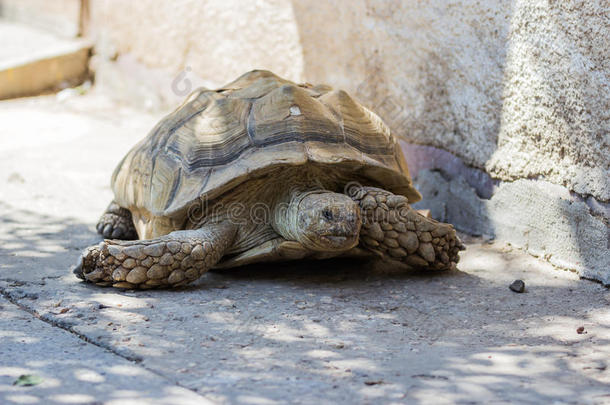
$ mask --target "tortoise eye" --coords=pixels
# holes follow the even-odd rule
[[[326,220],[331,220],[333,219],[333,215],[331,211],[328,209],[324,209],[322,213],[322,214]]]

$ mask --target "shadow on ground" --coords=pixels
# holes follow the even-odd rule
[[[179,290],[129,291],[106,289],[80,282],[68,271],[83,248],[98,241],[91,224],[19,210],[0,202],[0,287],[4,296],[51,325],[69,331],[84,348],[93,344],[109,350],[120,365],[93,361],[69,372],[92,377],[81,385],[49,375],[49,362],[39,350],[40,338],[29,338],[27,331],[9,326],[2,331],[2,347],[17,346],[21,353],[38,353],[42,359],[6,355],[0,378],[0,395],[16,395],[10,385],[18,373],[42,374],[53,385],[19,389],[28,395],[59,403],[86,402],[123,371],[136,379],[140,372],[191,389],[209,399],[233,403],[274,403],[290,398],[297,402],[343,403],[384,401],[482,403],[491,401],[546,402],[560,400],[595,403],[610,399],[608,362],[610,346],[609,292],[599,285],[578,280],[573,274],[559,272],[527,255],[497,245],[468,240],[459,271],[443,273],[398,272],[389,265],[340,260],[261,265],[209,273],[193,286]],[[46,342],[50,359],[77,358],[81,348],[63,347],[61,342]],[[507,287],[514,278],[525,278],[527,293],[513,294]],[[45,395],[64,386],[67,397]],[[579,326],[586,328],[582,335],[575,332]]]

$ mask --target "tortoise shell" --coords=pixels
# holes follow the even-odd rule
[[[197,89],[173,112],[160,121],[147,136],[134,147],[119,164],[112,177],[112,186],[117,203],[125,208],[145,210],[153,215],[174,217],[183,215],[189,204],[203,197],[213,199],[254,176],[261,176],[279,167],[319,163],[327,165],[342,165],[359,178],[369,179],[375,185],[405,196],[413,203],[422,198],[414,187],[399,144],[379,117],[358,103],[342,90],[334,90],[328,86],[313,86],[309,84],[296,84],[263,70],[256,70],[245,74],[222,88],[215,90]]]

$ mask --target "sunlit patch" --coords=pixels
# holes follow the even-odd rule
[[[34,396],[30,395],[7,395],[7,396],[3,398],[7,401],[17,404],[35,404],[40,402],[40,399]]]
[[[110,308],[121,309],[134,309],[147,308],[150,304],[147,299],[143,298],[133,297],[117,294],[111,293],[105,293],[103,294],[99,293],[92,296],[91,300],[99,303],[105,305]]]
[[[325,350],[311,350],[306,353],[309,357],[321,359],[335,357],[340,357],[339,354],[331,351]]]
[[[267,398],[261,396],[247,395],[241,395],[237,397],[239,403],[258,405],[266,405],[279,404],[280,402]]]
[[[106,368],[106,372],[113,374],[125,376],[141,376],[146,375],[147,372],[143,369],[135,366],[125,365],[116,365],[118,366],[113,366]]]
[[[75,404],[90,403],[95,401],[95,397],[89,395],[83,394],[60,394],[56,395],[53,395],[48,398],[51,400],[60,403],[71,404]]]
[[[336,367],[340,369],[350,369],[353,371],[357,370],[360,371],[366,371],[371,372],[379,370],[379,367],[372,360],[365,358],[355,358],[351,359],[334,360],[330,361],[329,365]]]
[[[86,369],[78,369],[73,372],[75,378],[80,381],[88,382],[93,383],[100,383],[105,381],[105,377],[98,373],[92,370]]]

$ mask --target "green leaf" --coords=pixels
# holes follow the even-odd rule
[[[40,376],[34,375],[21,375],[18,379],[13,382],[13,385],[20,386],[32,386],[37,385],[43,382],[43,380]]]

